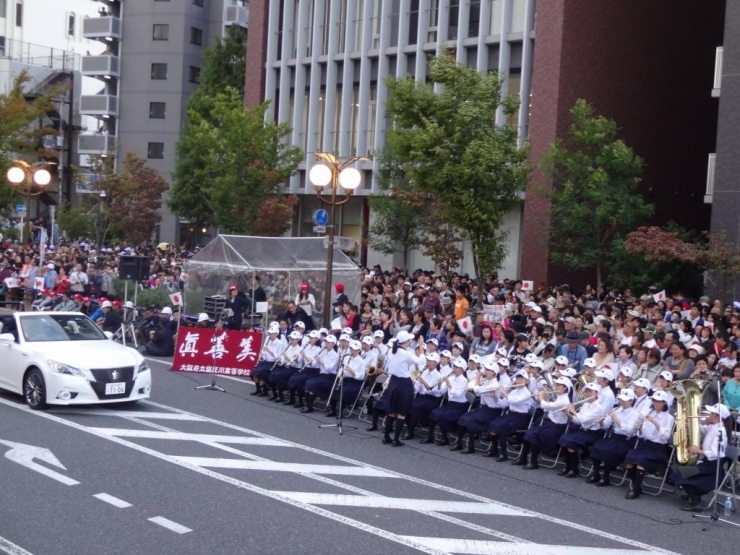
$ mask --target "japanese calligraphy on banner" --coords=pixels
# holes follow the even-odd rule
[[[215,333],[213,329],[181,327],[178,332],[172,370],[186,372],[212,373],[236,376],[248,376],[255,367],[259,359],[262,343],[262,334],[257,332],[245,332],[225,330]]]

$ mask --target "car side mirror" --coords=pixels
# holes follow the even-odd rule
[[[11,343],[15,342],[15,339],[12,333],[4,333],[0,334],[0,342],[4,342]]]
[[[105,331],[104,334],[107,338],[112,340],[114,336],[114,334],[113,333],[109,331]],[[0,338],[2,337],[1,335]]]

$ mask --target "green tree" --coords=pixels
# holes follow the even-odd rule
[[[84,207],[80,206],[73,208],[65,205],[58,213],[57,218],[57,223],[68,238],[75,241],[83,237],[93,237],[95,229],[95,216],[89,213],[90,211]]]
[[[282,185],[295,171],[303,155],[300,149],[287,146],[285,140],[290,132],[289,126],[264,120],[268,102],[248,109],[244,107],[238,91],[229,87],[226,91],[201,100],[200,110],[188,110],[188,121],[177,147],[177,160],[169,206],[181,216],[195,220],[200,225],[214,225],[224,232],[247,234],[253,232],[258,221],[264,218],[263,203],[282,195]],[[278,233],[282,233],[289,224],[287,220]]]
[[[240,27],[233,25],[228,27],[226,35],[223,39],[217,37],[213,45],[203,52],[203,64],[198,87],[195,93],[190,97],[189,108],[193,107],[200,99],[224,92],[228,86],[238,91],[243,98],[245,83],[246,59],[246,37],[244,32]]]
[[[374,195],[368,198],[371,212],[374,216],[373,221],[368,230],[368,242],[371,248],[385,255],[392,255],[396,253],[401,253],[403,257],[403,267],[408,270],[408,258],[410,253],[421,245],[420,227],[421,223],[419,210],[413,205],[396,196],[386,195]]]
[[[619,252],[617,248],[628,232],[653,213],[653,206],[643,200],[638,190],[644,162],[618,135],[617,124],[612,120],[594,114],[594,108],[582,99],[577,101],[571,112],[573,119],[567,139],[554,142],[542,163],[543,172],[552,179],[553,185],[551,191],[540,191],[551,199],[551,221],[555,223],[550,230],[550,257],[559,266],[573,270],[594,270],[598,291],[604,280],[606,269],[617,260]]]
[[[495,124],[495,113],[500,109],[507,115],[513,115],[518,107],[518,98],[511,96],[501,98],[502,77],[496,73],[478,73],[472,68],[456,63],[450,55],[441,55],[429,60],[429,82],[421,83],[410,77],[402,79],[388,78],[389,96],[386,108],[390,122],[387,143],[387,159],[402,171],[404,182],[411,183],[420,191],[433,196],[437,205],[445,208],[441,215],[445,221],[460,229],[465,238],[470,241],[475,271],[480,279],[500,268],[507,251],[506,242],[508,231],[503,228],[505,214],[520,202],[520,195],[527,181],[527,148],[518,146],[516,126]],[[435,93],[435,85],[442,89]]]

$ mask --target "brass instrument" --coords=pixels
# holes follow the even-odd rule
[[[421,371],[419,370],[415,364],[410,366],[411,369],[410,376],[411,381],[414,383],[418,380],[421,375]]]
[[[687,379],[674,383],[670,389],[671,393],[677,398],[676,417],[676,427],[674,433],[674,442],[676,449],[676,457],[679,464],[692,466],[697,464],[698,456],[688,452],[688,446],[693,445],[701,445],[700,418],[702,407],[702,401],[705,391],[712,382],[708,380],[695,380]],[[683,389],[683,393],[678,393],[675,387],[679,383]]]
[[[585,403],[589,401],[589,399],[582,399],[572,405],[576,408]],[[570,406],[570,404],[565,407],[552,411],[555,413],[567,410]]]
[[[582,372],[576,376],[574,384],[574,388],[575,392],[579,399],[585,399],[585,394],[583,387],[588,383],[590,383],[589,377],[584,374],[586,373]]]

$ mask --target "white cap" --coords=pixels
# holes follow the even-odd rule
[[[514,375],[514,378],[521,377],[525,377],[523,378],[529,379],[529,377],[528,373],[524,370],[519,370],[521,371],[517,371]]]
[[[376,330],[373,334],[374,337],[377,338],[384,338],[385,336],[384,332],[381,330]]]
[[[358,351],[362,349],[362,345],[360,341],[356,340],[352,340],[349,344],[350,349],[352,350],[356,350]]]
[[[650,396],[654,400],[666,402],[669,406],[672,402],[672,396],[666,391],[661,390],[657,390]]]
[[[207,313],[199,313],[198,316],[197,321],[200,322],[208,321],[209,319],[209,317]]]
[[[161,311],[162,314],[171,315],[173,314],[172,308],[168,307],[164,307]],[[107,302],[109,307],[110,306],[110,302],[108,301],[104,301],[103,305],[104,307]]]
[[[413,339],[413,335],[405,330],[401,330],[397,335],[396,338],[399,344],[402,344],[407,342]]]
[[[317,330],[313,330],[308,333],[308,337],[311,338],[316,338],[316,339],[320,338],[320,332]]]
[[[132,301],[126,301],[124,305],[124,308],[128,308],[130,309],[134,308],[134,305]]]
[[[440,354],[441,357],[445,357],[451,359],[452,357],[452,353],[448,350],[443,350]]]
[[[529,367],[532,368],[536,368],[540,370],[544,369],[544,366],[541,361],[537,360],[533,361],[534,362],[529,363]]]
[[[626,401],[631,401],[635,399],[635,394],[633,390],[628,388],[623,388],[617,397],[619,400]]]
[[[498,366],[508,368],[510,365],[510,363],[508,359],[507,358],[503,358],[496,361],[495,361]]]
[[[453,366],[464,369],[468,366],[466,362],[462,357],[457,357],[452,363]]]
[[[577,375],[577,371],[575,369],[571,368],[566,368],[560,371],[560,375],[569,378],[573,378]]]
[[[594,358],[586,358],[584,361],[583,365],[586,366],[593,367],[591,368],[596,368],[597,366],[597,364]]]
[[[439,346],[439,343],[437,339],[435,338],[431,338],[427,340],[426,343],[432,343],[436,346]]]
[[[426,359],[432,361],[436,363],[439,363],[440,357],[438,353],[434,352],[426,355],[425,356]]]
[[[373,345],[374,343],[373,337],[367,336],[362,339],[362,343],[366,345]]]
[[[609,381],[613,381],[614,379],[614,375],[611,369],[605,369],[601,369],[596,371],[595,374],[596,377],[605,378]]]
[[[633,385],[636,387],[640,387],[645,389],[648,390],[651,388],[651,384],[649,380],[646,378],[639,378],[634,381]]]
[[[502,347],[497,349],[496,353],[504,357],[508,356],[507,355],[507,351],[506,348]]]
[[[633,377],[633,370],[629,366],[625,366],[619,370],[619,373],[629,378]]]
[[[665,370],[667,371],[663,371],[659,374],[659,378],[660,377],[667,381],[672,382],[673,380],[673,374],[669,371]]]
[[[329,335],[329,330],[328,332],[327,328],[321,328],[319,331],[319,333],[325,335]]]
[[[696,351],[698,355],[703,355],[705,351],[703,347],[697,344],[693,344],[689,346],[688,350],[694,350]]]
[[[568,364],[568,358],[565,356],[561,355],[557,357],[556,356],[555,363],[557,364],[567,366]]]
[[[572,388],[572,383],[569,378],[565,377],[558,377],[553,380],[554,383],[557,384],[564,386],[568,389]]]
[[[306,327],[305,323],[301,321],[297,321],[294,325],[294,327],[301,327],[299,328],[305,329]]]
[[[729,409],[725,405],[721,404],[716,404],[712,405],[707,405],[703,408],[707,411],[714,414],[718,414],[722,420],[727,419],[730,415]]]
[[[48,263],[47,266],[48,269],[53,269],[51,270],[55,269],[55,267],[54,263]]]
[[[452,344],[452,347],[455,348],[459,349],[460,351],[464,351],[464,347],[462,343],[458,342],[456,342]]]
[[[481,360],[481,358],[480,356],[476,354],[472,354],[469,358],[469,362],[474,362],[480,364]]]
[[[593,382],[589,382],[583,386],[583,390],[585,390],[600,391],[601,387],[597,384]]]
[[[341,334],[339,338],[339,341],[350,341],[350,336],[346,334]]]
[[[106,300],[101,304],[101,308],[108,308],[112,307],[112,305],[110,301]]]
[[[350,335],[350,337],[353,333],[353,331],[351,327],[345,327],[342,329],[342,333],[345,334]]]
[[[280,332],[279,327],[274,326],[270,326],[267,331],[268,331],[268,334],[277,334]]]
[[[330,334],[330,335],[327,336],[325,340],[328,343],[332,343],[336,344],[337,343],[337,339],[336,336]]]
[[[524,360],[525,360],[526,363],[530,364],[538,360],[536,355],[534,353],[530,353],[526,355]]]
[[[301,339],[302,336],[298,331],[294,331],[289,334],[289,339],[294,339],[298,340]]]
[[[542,313],[542,310],[540,306],[533,303],[531,303],[532,305],[530,308],[534,311],[540,313]]]

